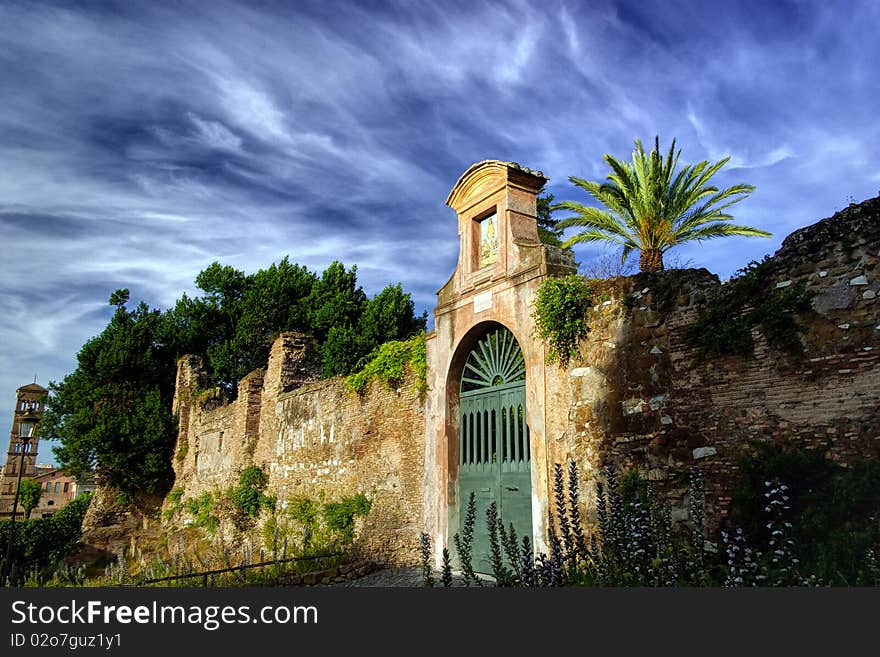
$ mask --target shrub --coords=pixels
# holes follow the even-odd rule
[[[769,346],[793,355],[798,355],[804,351],[800,336],[806,329],[796,321],[796,315],[810,309],[812,294],[806,291],[802,281],[781,290],[771,286],[772,261],[766,258],[761,262],[753,262],[737,272],[737,276],[710,296],[696,321],[687,328],[686,337],[695,346],[702,357],[713,355],[736,355],[751,357],[754,353],[753,329],[758,330],[765,338]]]
[[[568,366],[569,361],[577,356],[579,340],[585,338],[589,330],[585,315],[592,302],[592,289],[583,277],[576,275],[562,277],[548,278],[538,289],[533,314],[536,324],[536,336],[548,342],[548,362],[558,362],[563,368]]]
[[[259,514],[262,509],[274,509],[276,498],[264,494],[263,490],[268,482],[268,477],[259,466],[249,466],[240,473],[239,486],[228,491],[227,496],[231,501],[235,510],[233,521],[238,529],[245,529],[252,525],[253,521]]]
[[[364,393],[371,380],[379,380],[392,389],[398,386],[404,379],[407,367],[416,375],[419,392],[423,393],[427,388],[427,373],[425,335],[421,334],[406,341],[391,341],[383,344],[370,354],[362,368],[344,379],[348,390]]]
[[[785,486],[786,505],[790,507],[785,521],[791,524],[792,554],[799,562],[799,571],[806,577],[811,576],[828,585],[869,585],[875,582],[867,556],[880,545],[880,463],[865,461],[846,467],[829,460],[823,450],[793,449],[756,442],[738,461],[740,476],[732,501],[731,524],[741,528],[744,542],[751,546],[767,545],[773,538],[771,529],[767,527],[768,482],[777,482],[775,487]]]
[[[183,505],[184,509],[192,516],[192,526],[204,529],[210,533],[214,533],[217,529],[219,525],[219,519],[214,513],[215,495],[210,492],[206,492],[199,496],[186,500]]]
[[[325,502],[323,508],[323,519],[328,529],[337,533],[339,540],[344,544],[350,544],[354,537],[354,517],[364,517],[369,513],[372,503],[364,494],[359,493],[353,496],[343,497],[339,502]]]
[[[83,493],[70,502],[49,518],[20,521],[15,522],[15,536],[13,544],[13,582],[20,582],[24,573],[31,573],[55,567],[77,544],[81,535],[82,522],[92,498],[91,493]],[[3,561],[12,523],[4,520],[0,525],[0,543],[4,548],[0,554],[0,570],[3,570]]]

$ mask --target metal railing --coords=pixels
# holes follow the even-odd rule
[[[236,572],[294,562],[311,561],[341,556],[342,552],[330,553],[274,560],[251,564],[245,564],[225,568],[186,574],[175,575],[136,581],[132,583],[121,583],[116,586],[136,586],[189,579],[202,578],[202,586],[207,587],[209,583],[209,578],[226,573]]]

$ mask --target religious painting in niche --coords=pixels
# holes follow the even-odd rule
[[[479,263],[480,268],[496,263],[498,258],[497,249],[498,251],[497,218],[494,214],[479,221],[480,229],[480,240]]]

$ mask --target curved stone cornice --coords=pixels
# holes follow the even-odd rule
[[[474,164],[463,173],[454,186],[446,200],[446,204],[452,208],[458,213],[500,188],[514,181],[536,192],[540,190],[547,181],[542,172],[532,170],[522,167],[516,163],[496,160],[486,160]]]

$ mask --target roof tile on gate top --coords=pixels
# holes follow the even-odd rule
[[[516,162],[510,161],[504,163],[510,167],[519,170],[537,177],[546,178],[542,171],[538,170],[533,170],[523,166]]]
[[[48,390],[38,384],[34,383],[31,383],[24,386],[18,388],[17,391],[23,391],[44,392],[48,392]]]

